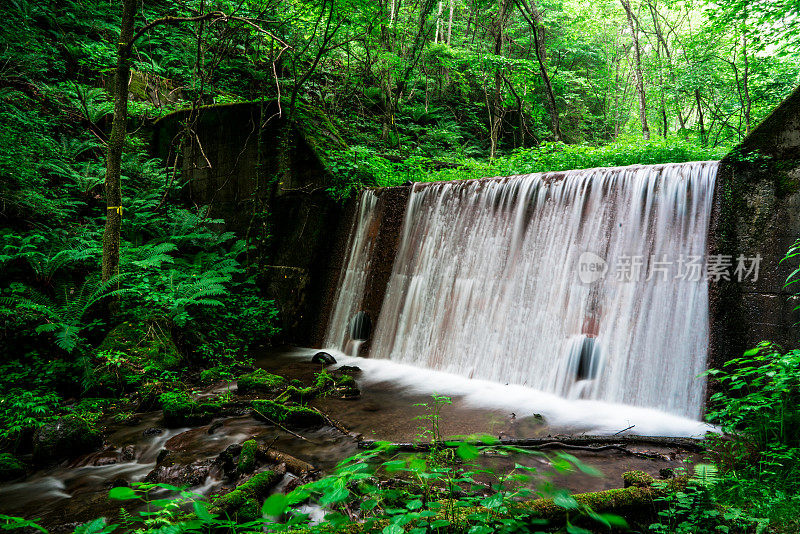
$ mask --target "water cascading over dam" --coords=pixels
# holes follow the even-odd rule
[[[598,400],[652,408],[691,418],[700,417],[705,395],[705,379],[697,376],[705,370],[709,335],[708,288],[704,263],[717,162],[692,163],[595,169],[454,182],[417,183],[411,190],[391,274],[369,344],[369,356],[496,382],[522,385],[567,397]],[[375,194],[367,190],[362,196],[324,345],[351,353],[361,342],[351,340],[352,320],[361,305],[373,251]]]

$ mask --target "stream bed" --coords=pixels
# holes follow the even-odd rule
[[[220,473],[207,465],[229,446],[253,438],[311,464],[323,474],[331,471],[339,461],[357,453],[357,434],[365,439],[407,442],[426,435],[428,429],[432,388],[411,387],[418,376],[390,377],[375,369],[374,362],[353,359],[337,354],[338,364],[361,365],[363,372],[355,375],[362,395],[356,399],[319,398],[311,403],[348,430],[349,435],[332,426],[297,431],[304,439],[253,418],[247,414],[217,418],[208,424],[192,428],[165,428],[161,411],[137,414],[136,424],[130,425],[108,423],[105,428],[105,445],[103,449],[30,474],[24,481],[0,485],[0,513],[40,520],[41,524],[56,531],[71,531],[75,525],[100,516],[115,518],[121,502],[108,499],[109,488],[144,480],[155,468],[160,454],[165,450],[189,459],[192,465],[206,465],[206,470],[199,470],[190,490],[205,496],[221,492],[226,484]],[[442,435],[447,437],[486,434],[502,438],[525,438],[582,434],[594,430],[592,424],[553,424],[543,408],[544,417],[533,412],[522,402],[514,412],[509,408],[518,397],[512,394],[486,407],[472,401],[468,393],[450,395],[450,403],[442,408],[439,424]],[[537,455],[485,458],[483,462],[500,471],[512,469],[515,463],[536,467],[559,485],[576,492],[622,487],[621,473],[631,470],[642,470],[657,476],[663,468],[679,468],[693,456],[677,449],[649,446],[641,449],[657,457],[652,459],[630,455],[620,451],[568,451],[580,460],[599,469],[605,476],[597,477],[578,472],[554,475],[546,460]],[[311,362],[314,349],[273,349],[256,356],[257,366],[287,377],[309,382],[322,366]],[[235,388],[235,383],[218,383],[201,393],[207,395]],[[439,393],[448,394],[459,389],[445,380],[438,380]]]

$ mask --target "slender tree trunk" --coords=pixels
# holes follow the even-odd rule
[[[128,85],[130,77],[130,64],[131,42],[134,32],[134,20],[136,13],[137,0],[123,0],[123,10],[120,36],[117,44],[118,54],[114,86],[114,112],[111,133],[108,142],[106,162],[105,192],[106,200],[106,220],[103,236],[102,281],[107,281],[118,272],[120,257],[120,237],[122,216],[121,195],[121,159],[127,133]]]
[[[546,96],[545,105],[551,120],[551,129],[555,140],[560,141],[562,137],[560,129],[560,121],[557,110],[555,97],[551,80],[546,67],[546,49],[544,41],[544,25],[541,13],[533,1],[523,0],[517,0],[517,6],[531,28],[533,34],[535,53],[541,76],[545,88]]]
[[[705,146],[706,144],[706,135],[701,101],[699,88],[695,88],[695,98],[698,111],[698,123],[700,131],[700,140],[702,145]]]
[[[442,26],[443,0],[439,0],[438,4],[438,8],[436,20],[436,27],[434,39],[434,45],[440,41],[440,35],[443,33]]]
[[[452,32],[454,13],[454,6],[455,0],[450,0],[450,6],[448,26],[447,37],[447,45],[451,45]]]
[[[502,99],[502,92],[503,78],[499,67],[497,67],[494,78],[495,84],[493,102],[491,108],[490,153],[490,158],[494,159],[496,156],[502,129],[502,119],[504,113]],[[495,43],[494,52],[496,56],[501,56],[508,11],[508,4],[509,0],[498,0],[499,11],[495,28]]]
[[[629,0],[620,0],[626,14],[630,30],[631,29],[634,46],[636,88],[638,95],[640,117],[642,125],[642,135],[645,140],[650,140],[650,133],[647,120],[647,110],[646,99],[641,62],[641,51],[635,19],[630,2]]]
[[[749,64],[747,48],[747,39],[746,34],[743,34],[742,38],[743,68],[743,87],[744,107],[745,129],[746,134],[749,134],[751,130],[751,115],[752,101],[750,96],[748,83],[749,77]]]

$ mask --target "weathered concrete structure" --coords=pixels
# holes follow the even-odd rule
[[[211,205],[210,217],[225,218],[227,228],[257,246],[258,279],[266,297],[275,300],[279,310],[284,341],[307,345],[313,341],[326,288],[338,275],[337,232],[348,228],[346,206],[333,200],[324,189],[330,185],[330,176],[322,148],[342,148],[344,144],[324,115],[311,109],[301,109],[293,126],[288,126],[274,101],[200,107],[175,112],[158,121],[154,129],[153,146],[156,153],[173,163],[178,152],[182,175],[175,180],[188,180],[186,191],[189,201],[197,205]]]
[[[763,340],[775,341],[785,347],[796,347],[800,339],[799,330],[793,327],[800,319],[800,313],[793,309],[800,303],[793,293],[800,292],[800,286],[785,287],[786,278],[798,265],[798,260],[781,262],[788,250],[800,236],[800,88],[798,88],[735,149],[720,163],[715,198],[715,212],[710,231],[709,254],[723,254],[731,257],[734,264],[740,255],[750,258],[761,257],[758,279],[731,280],[712,283],[710,295],[711,313],[710,365],[717,366],[732,358],[741,356],[743,351]]]

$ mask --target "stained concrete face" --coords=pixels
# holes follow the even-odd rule
[[[800,340],[800,329],[793,326],[800,320],[800,314],[793,308],[800,303],[793,293],[800,292],[800,284],[785,287],[786,278],[798,265],[798,259],[782,261],[788,250],[800,236],[800,88],[798,88],[733,151],[721,163],[718,175],[714,217],[710,231],[709,254],[730,255],[735,262],[741,254],[748,258],[761,257],[758,279],[720,281],[711,285],[711,338],[710,365],[717,367],[763,340],[773,341],[787,348],[797,347]]]
[[[332,270],[338,270],[334,252],[337,232],[344,217],[344,207],[325,192],[330,176],[315,147],[315,142],[298,127],[287,127],[286,121],[276,115],[277,109],[273,102],[257,102],[241,104],[203,107],[195,111],[183,110],[167,116],[156,124],[153,142],[156,152],[172,163],[179,139],[185,139],[186,124],[191,124],[191,142],[184,141],[180,161],[183,177],[189,181],[185,192],[193,205],[211,205],[211,217],[224,219],[228,230],[256,245],[257,252],[248,259],[258,268],[257,280],[265,299],[274,299],[279,310],[283,341],[306,345],[312,343],[322,314],[323,297]],[[309,123],[305,127],[315,130],[317,138],[326,136],[324,125]]]

